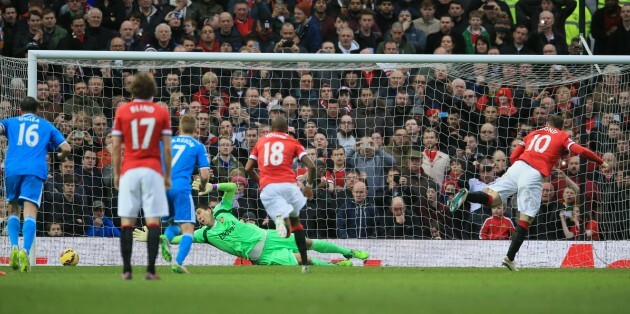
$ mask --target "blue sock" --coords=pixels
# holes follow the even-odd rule
[[[193,236],[190,234],[184,234],[181,238],[179,246],[178,253],[176,258],[176,262],[182,266],[185,259],[189,253],[193,242]]]
[[[164,234],[167,238],[169,242],[171,242],[173,238],[181,233],[181,230],[179,226],[175,225],[170,225],[165,229]]]
[[[36,227],[36,220],[32,217],[28,216],[25,220],[23,224],[23,229],[22,229],[24,244],[23,242],[23,247],[30,255],[30,250],[32,246],[35,237]]]
[[[18,246],[19,244],[19,240],[18,242],[20,230],[20,220],[17,215],[11,215],[8,220],[7,223],[7,227],[10,240],[10,244],[13,248],[13,246]]]

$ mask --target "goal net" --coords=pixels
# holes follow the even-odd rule
[[[74,149],[71,160],[61,163],[51,156],[38,223],[38,252],[55,256],[65,247],[76,247],[87,264],[120,264],[117,237],[117,193],[112,186],[110,132],[116,107],[132,98],[127,89],[135,73],[149,71],[156,77],[159,92],[154,99],[170,109],[174,133],[178,131],[178,119],[184,114],[194,114],[198,120],[197,138],[206,146],[213,173],[212,182],[236,182],[240,186],[232,214],[265,228],[273,228],[260,201],[256,183],[246,178],[243,168],[258,137],[270,131],[269,119],[282,113],[288,117],[291,134],[299,140],[316,163],[318,179],[315,196],[301,213],[309,237],[369,250],[376,264],[398,266],[496,266],[510,244],[508,240],[519,217],[516,196],[505,201],[501,209],[469,204],[452,214],[445,203],[462,187],[477,192],[501,176],[510,165],[510,153],[526,134],[545,125],[547,114],[562,115],[566,130],[578,144],[591,148],[613,167],[611,172],[603,173],[592,163],[566,152],[543,184],[541,207],[518,258],[524,266],[607,266],[630,256],[630,147],[628,143],[630,122],[630,62],[611,64],[600,58],[595,62],[564,58],[497,56],[470,57],[428,56],[362,56],[265,54],[207,55],[184,53],[84,53],[70,58],[63,52],[39,55],[29,68],[25,59],[2,58],[1,117],[18,116],[19,102],[28,92],[41,102],[40,115],[54,123]],[[231,264],[235,258],[197,243],[190,264]],[[221,196],[195,197],[195,205],[213,205]],[[299,185],[305,176],[304,165],[294,163]],[[8,238],[0,242],[3,254],[8,252]],[[6,153],[6,138],[1,139],[1,159]],[[142,254],[143,245],[136,245],[136,254]]]

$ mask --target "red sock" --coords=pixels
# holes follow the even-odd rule
[[[291,232],[299,231],[300,230],[304,230],[303,226],[304,225],[300,224],[296,226],[294,226],[291,228]]]
[[[522,220],[518,220],[520,221],[516,224],[519,226],[520,226],[526,230],[528,230],[530,226],[530,223],[527,222]]]
[[[489,194],[488,195],[488,204],[487,202],[486,206],[491,207],[492,201],[493,203],[493,196]]]
[[[155,227],[159,228],[160,226],[160,224],[158,223],[149,223],[148,222],[147,227],[152,228],[150,227]]]

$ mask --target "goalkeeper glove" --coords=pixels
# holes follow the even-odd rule
[[[146,226],[142,229],[135,229],[133,232],[133,237],[136,241],[143,242],[147,242],[148,236],[148,227]]]
[[[200,192],[201,180],[199,179],[195,179],[192,183],[191,185],[193,190],[195,190],[197,191],[199,196],[201,196],[209,194],[213,189],[213,185],[209,183],[206,183],[205,188],[206,189],[202,192]]]

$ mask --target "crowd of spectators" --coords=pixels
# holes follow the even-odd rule
[[[302,214],[310,238],[509,239],[517,211],[515,199],[506,200],[504,208],[493,209],[469,204],[452,215],[444,204],[460,189],[480,190],[502,175],[510,163],[510,152],[530,130],[544,126],[547,114],[560,114],[565,120],[565,128],[575,140],[601,154],[614,171],[602,173],[576,156],[565,155],[553,175],[544,182],[541,211],[528,236],[532,239],[630,239],[630,93],[628,75],[615,65],[605,66],[603,74],[590,81],[561,81],[572,75],[570,66],[496,65],[474,64],[475,79],[456,77],[446,65],[404,70],[388,64],[359,70],[283,69],[273,70],[188,67],[152,68],[150,64],[127,69],[103,63],[99,66],[39,64],[37,98],[41,103],[41,116],[55,123],[73,147],[73,158],[62,163],[52,159],[39,222],[42,236],[117,236],[116,193],[112,189],[111,148],[111,124],[116,107],[132,98],[126,89],[137,71],[152,71],[160,85],[156,100],[170,109],[175,133],[180,115],[193,114],[198,120],[197,138],[207,147],[214,182],[235,181],[239,188],[233,214],[264,227],[272,227],[258,199],[257,184],[247,179],[242,168],[258,138],[270,131],[269,120],[283,114],[290,122],[290,133],[301,141],[316,165],[320,182]],[[504,1],[409,0],[279,1],[151,0],[95,1],[75,0],[61,1],[30,0],[2,7],[3,56],[24,57],[28,49],[67,49],[71,50],[311,53],[417,54],[421,53],[486,54],[579,54],[578,42],[565,39],[564,20],[576,1],[520,1],[515,18]],[[605,7],[594,12],[593,24],[603,22],[607,30],[603,37],[593,34],[600,53],[629,54],[630,5],[619,6],[617,0],[608,0]],[[16,115],[17,102],[25,96],[24,78],[12,77],[0,102],[2,117]],[[557,79],[557,84],[539,86],[535,71]],[[198,204],[214,204],[219,196],[194,198]],[[306,170],[296,163],[297,184],[301,184]],[[6,139],[2,138],[0,160],[6,149]]]

